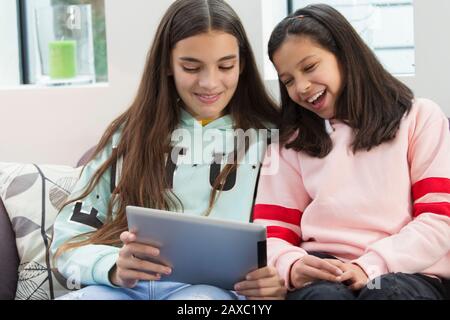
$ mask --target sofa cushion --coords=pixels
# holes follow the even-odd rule
[[[1,254],[0,265],[0,300],[9,300],[14,299],[17,287],[19,259],[15,241],[15,235],[5,208],[0,198],[0,250]]]
[[[0,195],[9,217],[15,236],[15,242],[20,262],[18,273],[17,291],[15,298],[21,300],[33,300],[52,299],[60,296],[68,292],[65,279],[58,274],[49,255],[49,248],[52,238],[53,224],[59,210],[74,186],[81,172],[81,168],[75,168],[67,166],[23,164],[11,163],[0,163]]]
[[[92,147],[84,153],[82,157],[79,160],[77,164],[77,167],[80,167],[85,165],[90,161],[96,150],[96,146]]]

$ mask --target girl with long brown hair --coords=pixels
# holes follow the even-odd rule
[[[280,144],[271,146],[271,151],[279,158],[279,171],[275,174],[266,176],[262,170],[254,214],[256,222],[268,227],[268,253],[269,265],[275,266],[291,290],[287,299],[442,299],[445,294],[444,280],[450,278],[450,139],[448,120],[438,106],[430,100],[415,98],[411,90],[386,71],[350,24],[338,11],[327,5],[311,5],[297,11],[280,22],[273,32],[269,44],[269,55],[279,74],[282,102],[282,118]],[[265,160],[269,164],[273,155]]]
[[[225,219],[250,221],[257,177],[260,164],[232,161],[222,162],[230,158],[237,160],[235,149],[229,150],[227,144],[213,142],[213,146],[202,146],[203,140],[191,142],[189,138],[207,131],[227,139],[229,130],[267,129],[277,124],[279,115],[275,105],[266,93],[255,63],[254,57],[241,22],[231,7],[221,0],[178,0],[173,3],[162,18],[147,60],[139,90],[131,107],[114,121],[105,132],[91,161],[86,165],[69,203],[62,210],[55,224],[52,248],[59,273],[72,279],[78,275],[81,285],[89,286],[64,298],[99,299],[233,299],[239,295],[251,298],[284,298],[285,289],[275,270],[269,267],[258,269],[248,275],[247,280],[236,285],[236,293],[209,286],[178,283],[164,281],[164,276],[172,272],[169,267],[138,258],[159,256],[159,249],[136,242],[136,236],[127,231],[126,206],[130,205],[183,212]],[[264,141],[258,139],[253,143],[246,143],[244,152],[258,152]],[[180,132],[184,138],[177,144]],[[181,158],[193,160],[181,162]]]

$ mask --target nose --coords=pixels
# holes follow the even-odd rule
[[[205,70],[199,74],[199,86],[207,90],[213,90],[218,87],[220,81],[219,76],[219,75],[213,68]]]
[[[297,80],[296,89],[297,93],[299,96],[304,98],[308,93],[311,87],[311,82],[306,79],[299,79]]]

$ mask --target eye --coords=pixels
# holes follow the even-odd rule
[[[293,82],[293,80],[292,79],[288,79],[281,82],[287,87],[289,87]]]
[[[305,67],[304,71],[306,72],[310,72],[314,70],[316,68],[317,64],[310,64],[312,65],[307,65],[309,66]]]
[[[226,70],[224,71],[231,70],[236,66],[233,65],[231,66],[222,66],[218,67],[222,70]]]
[[[185,72],[194,73],[199,71],[200,69],[201,68],[197,68],[187,67],[184,66],[182,67]]]

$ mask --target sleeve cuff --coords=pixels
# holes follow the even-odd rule
[[[93,272],[92,277],[95,283],[102,285],[108,285],[106,286],[117,287],[113,284],[112,284],[109,278],[109,272],[114,266],[117,260],[118,256],[118,252],[113,252],[115,253],[110,253],[105,255],[97,261],[93,268]]]
[[[284,279],[286,287],[291,291],[297,288],[295,288],[291,286],[290,277],[290,271],[294,263],[305,255],[299,252],[290,252],[283,255],[283,256],[279,258],[276,264],[276,267],[281,277]]]
[[[358,265],[365,271],[370,281],[380,276],[389,272],[387,265],[381,256],[374,252],[370,251],[359,258],[350,262]]]

